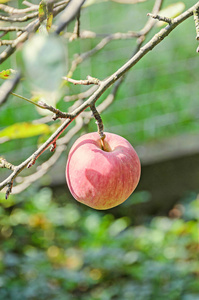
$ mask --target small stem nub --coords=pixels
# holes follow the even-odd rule
[[[52,152],[55,151],[56,147],[56,141],[54,141],[51,145],[50,151]]]
[[[104,140],[106,136],[105,136],[104,132],[104,128],[102,120],[100,115],[95,106],[96,105],[91,105],[90,107],[94,117],[96,119],[96,123],[98,128],[98,132],[100,136],[102,149],[105,150],[105,145]]]
[[[105,137],[105,133],[103,137],[101,137],[100,141],[101,139],[101,142],[102,150],[106,151],[104,140],[106,136]]]

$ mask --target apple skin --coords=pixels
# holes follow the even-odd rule
[[[92,208],[103,210],[112,208],[124,202],[131,194],[135,190],[140,178],[141,168],[140,161],[136,152],[132,146],[127,140],[120,136],[115,134],[105,132],[106,136],[104,140],[105,148],[106,152],[102,148],[101,141],[97,132],[93,132],[84,135],[77,139],[70,150],[66,167],[66,179],[70,192],[76,200]]]

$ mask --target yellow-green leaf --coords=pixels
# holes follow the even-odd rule
[[[46,1],[44,0],[42,0],[39,5],[38,14],[40,22],[41,21],[45,20],[46,18]]]
[[[9,2],[11,0],[0,0],[0,4],[3,4]]]
[[[172,4],[163,9],[159,11],[158,15],[165,17],[171,18],[175,18],[177,16],[182,13],[185,8],[185,4],[182,2],[178,2],[173,4]],[[158,27],[164,26],[166,23],[167,25],[167,23],[160,21],[158,21],[157,24]]]
[[[17,123],[6,128],[0,131],[0,138],[8,138],[9,140],[16,139],[25,138],[39,135],[44,134],[46,134],[50,132],[50,129],[48,125],[46,124],[34,124],[26,122],[22,122],[24,123]]]
[[[16,74],[16,71],[12,69],[6,69],[8,70],[4,70],[0,72],[0,78],[3,79],[9,79],[12,75]]]

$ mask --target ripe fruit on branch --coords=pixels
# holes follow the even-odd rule
[[[92,208],[104,210],[114,207],[124,202],[131,194],[135,189],[139,181],[141,169],[140,162],[137,154],[131,144],[124,138],[115,134],[105,132],[104,149],[103,149],[98,132],[82,135],[74,144],[69,152],[66,170],[66,180],[71,193],[76,200]]]

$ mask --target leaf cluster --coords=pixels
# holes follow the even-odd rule
[[[115,218],[111,211],[107,214],[89,209],[84,210],[81,205],[72,202],[65,203],[64,196],[56,197],[57,203],[50,188],[44,188],[36,193],[29,191],[20,198],[11,197],[6,201],[1,199],[2,205],[0,212],[0,241],[1,245],[0,256],[0,300],[11,299],[15,300],[22,299],[36,300],[45,299],[89,299],[96,300],[121,299],[128,300],[137,299],[141,300],[148,299],[191,300],[198,299],[199,295],[198,277],[199,273],[198,246],[198,227],[199,203],[198,199],[179,205],[179,212],[184,213],[182,217],[173,219],[166,217],[154,217],[149,224],[133,226],[129,217]],[[18,201],[17,205],[13,205],[13,201]]]

